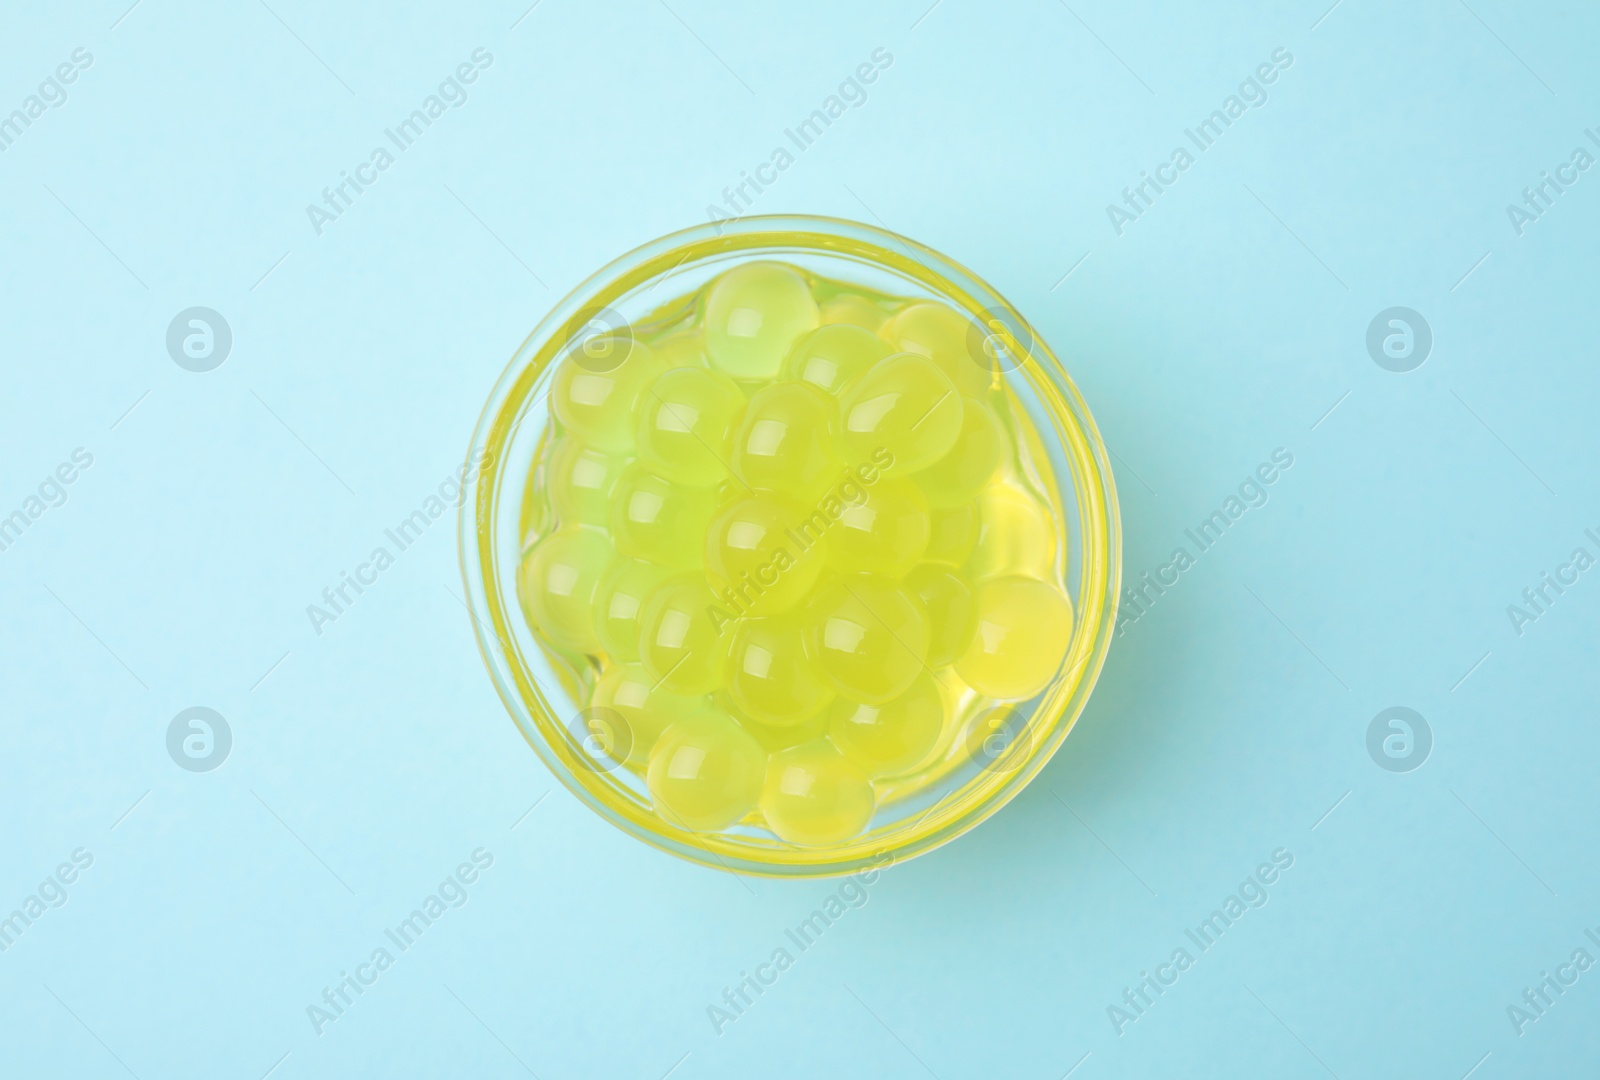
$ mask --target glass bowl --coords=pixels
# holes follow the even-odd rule
[[[1058,360],[1005,299],[963,267],[917,242],[861,223],[814,216],[756,216],[693,227],[652,241],[611,262],[578,286],[539,322],[515,354],[489,395],[469,449],[469,461],[482,462],[467,486],[460,516],[461,561],[470,614],[488,672],[511,717],[534,750],[569,790],[601,816],[635,837],[682,858],[732,872],[791,877],[848,874],[918,855],[965,833],[1013,798],[1045,765],[1072,729],[1100,672],[1113,631],[1120,578],[1120,527],[1112,471],[1091,414]],[[668,299],[690,293],[732,265],[760,259],[779,259],[816,274],[893,296],[943,301],[973,320],[967,345],[975,362],[987,367],[1021,418],[1015,435],[1037,462],[1038,494],[1055,522],[1054,574],[1072,602],[1073,632],[1060,667],[1045,689],[1029,701],[969,710],[953,719],[934,766],[916,783],[879,785],[879,803],[864,833],[828,848],[797,847],[780,840],[757,818],[709,834],[677,827],[655,814],[643,778],[597,751],[574,672],[541,646],[518,604],[516,578],[528,521],[524,510],[549,417],[548,394],[557,362],[595,335],[659,318]]]

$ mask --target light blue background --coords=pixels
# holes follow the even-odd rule
[[[1586,575],[1519,636],[1505,610],[1599,526],[1593,315],[1600,173],[1590,172],[1519,238],[1504,211],[1600,124],[1592,51],[1600,21],[1582,5],[1303,3],[811,3],[774,11],[696,0],[411,5],[407,12],[283,1],[113,3],[7,8],[0,43],[0,110],[9,111],[79,45],[95,57],[69,94],[0,155],[4,393],[0,398],[0,513],[10,513],[79,445],[95,462],[1,559],[0,915],[81,846],[95,863],[0,959],[0,1055],[6,1075],[95,1077],[620,1076],[1150,1077],[1574,1076],[1600,1056],[1600,970],[1585,976],[1519,1037],[1505,1010],[1600,926],[1595,842],[1598,573]],[[693,222],[880,45],[894,65],[756,204],[880,223],[950,254],[1011,298],[1064,358],[1117,458],[1128,579],[1154,568],[1278,446],[1295,466],[1115,647],[1079,728],[1033,786],[989,822],[941,850],[895,868],[720,1037],[705,1011],[838,884],[744,881],[661,855],[600,822],[551,779],[508,719],[482,668],[462,604],[453,523],[437,524],[336,623],[315,634],[304,612],[459,462],[488,389],[534,322],[577,281],[632,246]],[[1296,857],[1271,894],[1119,1037],[1105,1011],[1277,847]],[[481,45],[495,58],[469,93],[319,238],[304,209]],[[1119,238],[1104,210],[1281,45],[1295,60],[1254,108]],[[305,1010],[478,846],[495,864],[341,1019],[317,1036]],[[235,334],[230,358],[207,375],[180,370],[164,349],[168,321],[193,304],[220,310]],[[166,755],[166,724],[192,704],[220,710],[236,741],[217,772],[185,773]],[[1393,775],[1367,756],[1367,722],[1392,704],[1422,712],[1436,741],[1422,769]],[[1394,304],[1420,310],[1436,338],[1423,367],[1394,375],[1366,355],[1367,322]]]

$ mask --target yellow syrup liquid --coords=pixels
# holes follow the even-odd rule
[[[700,832],[763,826],[785,843],[814,848],[846,842],[869,828],[877,804],[933,784],[951,758],[960,719],[1039,695],[1057,674],[1073,633],[1073,608],[1060,580],[1059,527],[1035,492],[1042,467],[1027,450],[1031,421],[973,344],[972,321],[942,302],[884,297],[773,260],[728,269],[695,293],[660,307],[674,316],[593,338],[562,359],[551,383],[550,420],[523,519],[532,523],[517,583],[522,612],[546,649],[587,672],[589,728],[613,762],[642,776],[662,822]]]

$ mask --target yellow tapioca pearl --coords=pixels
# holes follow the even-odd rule
[[[672,572],[666,568],[655,564],[627,558],[618,558],[602,577],[595,596],[595,622],[598,639],[611,659],[626,662],[637,661],[640,632],[639,619],[645,602],[654,591]]]
[[[974,334],[974,323],[946,304],[934,301],[916,302],[903,309],[880,330],[880,335],[897,351],[916,353],[930,359],[948,376],[963,395],[976,398],[990,385],[991,377],[987,359],[981,351],[974,352],[973,342],[981,340],[981,332]]]
[[[924,670],[930,636],[927,616],[919,601],[895,583],[878,575],[861,574],[842,577],[823,587],[806,606],[811,619],[805,638],[807,653],[840,695],[870,703],[886,703],[905,691]]]
[[[820,322],[824,325],[853,325],[876,333],[888,319],[888,314],[875,303],[862,296],[847,293],[838,295],[822,304],[820,308]]]
[[[875,451],[886,450],[892,457],[892,463],[884,469],[885,475],[905,475],[925,468],[942,458],[955,442],[962,424],[961,398],[951,381],[930,360],[914,354],[904,353],[886,358],[863,375],[841,400],[842,440],[847,459],[858,462],[870,459]]]
[[[613,454],[627,454],[633,451],[636,412],[640,397],[663,369],[660,360],[644,343],[626,334],[589,340],[561,360],[550,391],[550,404],[558,419],[586,445]]]
[[[975,590],[978,626],[967,649],[955,666],[959,676],[982,695],[1002,701],[1024,701],[1044,689],[1058,669],[1072,635],[1072,611],[1069,599],[1055,587],[1032,577],[1002,577],[980,583]]]
[[[761,746],[726,713],[706,707],[675,720],[656,741],[650,753],[646,779],[657,812],[670,824],[698,831],[716,831],[730,826],[754,808],[761,792],[767,756]]]
[[[960,432],[950,450],[937,462],[917,474],[917,479],[927,496],[930,506],[952,508],[970,503],[991,477],[999,460],[1002,440],[999,424],[987,406],[969,398],[963,398]]]
[[[526,617],[544,641],[555,648],[582,653],[597,652],[599,645],[594,619],[594,597],[599,579],[615,555],[604,531],[572,525],[558,530],[537,543],[525,556],[518,570],[518,594]]]
[[[675,719],[705,706],[705,698],[677,695],[656,687],[656,680],[639,664],[609,664],[599,677],[590,699],[590,708],[611,710],[620,716],[627,731],[611,736],[626,745],[626,760],[631,764],[640,765],[647,761],[651,750],[662,731]],[[617,745],[605,745],[605,753],[619,757]]]
[[[721,634],[723,623],[715,616],[716,602],[699,574],[686,574],[667,580],[648,597],[639,617],[640,632],[639,653],[643,667],[666,691],[682,694],[706,694],[722,685],[729,638]]]
[[[609,523],[611,495],[626,463],[624,459],[611,456],[585,446],[571,435],[564,435],[558,441],[546,464],[546,481],[557,516],[562,524],[585,524],[605,527]]]
[[[817,388],[804,382],[778,382],[755,393],[750,399],[733,442],[731,465],[737,478],[755,490],[782,492],[809,503],[815,500],[837,479],[845,466],[835,444],[838,430],[836,402]]]
[[[726,682],[728,692],[737,707],[756,721],[777,727],[796,726],[817,715],[835,695],[805,654],[799,618],[791,616],[741,619],[730,631],[731,637]]]
[[[798,338],[818,326],[818,309],[805,279],[793,267],[773,262],[751,262],[729,269],[710,286],[705,298],[704,330],[707,355],[713,367],[739,380],[771,379],[777,375],[784,359]]]
[[[624,471],[615,489],[611,518],[612,534],[619,552],[627,556],[667,566],[687,569],[702,565],[704,533],[715,510],[716,496],[709,488],[670,483],[636,463]]]
[[[697,330],[677,333],[657,341],[652,347],[666,370],[670,370],[687,367],[706,368],[709,364],[705,354],[705,345],[703,336]]]
[[[734,717],[762,746],[769,754],[824,737],[827,732],[829,709],[825,708],[810,718],[798,724],[787,726],[778,726],[762,723],[743,714],[725,690],[714,695],[713,699],[718,706],[730,712]]]
[[[638,412],[637,445],[640,460],[655,473],[677,483],[695,485],[715,484],[727,474],[729,433],[746,404],[744,394],[728,376],[705,368],[684,367],[665,372],[652,383],[641,399]]]
[[[1056,559],[1056,529],[1043,505],[1029,493],[1009,483],[994,483],[979,495],[979,530],[976,545],[966,565],[966,576],[972,580],[1014,574],[1049,577]]]
[[[768,825],[780,838],[794,845],[815,846],[841,842],[859,834],[869,823],[874,809],[874,793],[865,773],[825,740],[818,740],[772,754],[759,802]]]
[[[902,578],[918,561],[927,547],[930,525],[927,502],[922,490],[908,479],[886,478],[861,487],[861,499],[844,504],[835,524],[829,533],[826,558],[829,566],[841,572],[868,572],[894,579]]]
[[[804,337],[790,353],[784,364],[783,373],[785,378],[807,382],[827,393],[835,396],[877,363],[889,355],[889,347],[872,332],[858,325],[842,323],[820,327]]]
[[[930,535],[928,545],[923,557],[926,561],[942,563],[954,567],[962,566],[967,560],[977,542],[979,527],[979,514],[976,502],[969,502],[962,506],[946,509],[930,507]]]
[[[819,539],[799,529],[804,516],[795,502],[775,492],[737,497],[717,512],[706,533],[705,566],[714,592],[729,612],[736,615],[775,615],[792,609],[808,594],[823,569],[826,537]]]
[[[922,760],[938,740],[945,717],[945,706],[942,694],[931,675],[923,673],[905,693],[885,704],[875,705],[837,698],[828,709],[828,738],[869,776],[882,776],[904,771]]]
[[[904,585],[917,596],[928,613],[931,633],[927,662],[930,667],[937,668],[950,664],[965,652],[976,627],[976,609],[972,591],[965,582],[947,567],[938,564],[924,563],[911,571]]]

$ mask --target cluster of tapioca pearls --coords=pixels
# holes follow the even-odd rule
[[[866,827],[875,807],[873,781],[924,764],[944,730],[959,686],[993,701],[1025,701],[1050,682],[1071,635],[1071,604],[1051,578],[1055,533],[1044,508],[996,467],[1016,450],[995,411],[1005,400],[968,347],[968,321],[943,303],[901,301],[895,306],[818,281],[829,294],[820,304],[811,281],[789,265],[761,261],[729,269],[694,299],[695,320],[648,339],[625,330],[597,339],[563,361],[553,380],[543,479],[554,521],[523,558],[518,590],[530,622],[549,647],[599,661],[589,703],[591,714],[622,718],[623,731],[595,728],[607,751],[643,772],[656,809],[666,822],[702,832],[724,829],[758,810],[772,832],[792,844],[821,845],[846,840]]]

